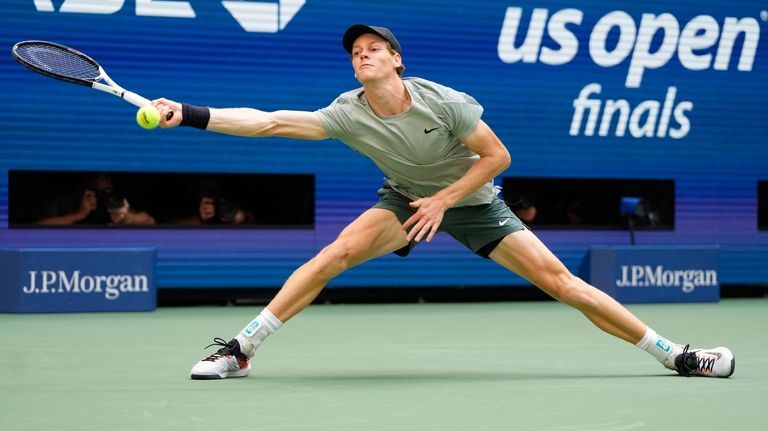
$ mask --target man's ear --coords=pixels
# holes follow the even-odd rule
[[[396,53],[393,57],[394,67],[396,68],[402,66],[402,58],[400,54]]]

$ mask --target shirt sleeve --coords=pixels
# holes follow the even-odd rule
[[[342,140],[350,135],[351,127],[351,120],[345,108],[346,103],[341,98],[337,98],[336,100],[326,107],[315,111],[323,126],[327,135],[334,139]]]
[[[472,97],[464,93],[460,93],[463,100],[459,100],[447,101],[443,103],[443,109],[445,112],[447,121],[452,132],[459,140],[463,140],[469,136],[475,129],[481,118],[483,111],[483,107]]]

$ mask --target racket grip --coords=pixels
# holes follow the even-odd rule
[[[150,106],[151,101],[135,93],[129,91],[125,91],[121,97],[126,101],[138,107]]]
[[[135,93],[128,91],[126,91],[122,96],[123,99],[134,105],[138,107],[142,107],[151,105],[151,101]],[[166,114],[166,121],[170,121],[175,113],[171,111]]]

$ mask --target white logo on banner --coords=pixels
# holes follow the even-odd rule
[[[149,292],[149,280],[146,275],[126,274],[102,275],[81,274],[79,270],[69,273],[64,271],[43,270],[39,271],[28,271],[28,283],[22,287],[22,293],[27,294],[101,294],[108,300],[114,300],[124,293],[144,293]]]
[[[246,31],[251,32],[277,33],[279,30],[283,30],[303,6],[306,0],[280,0],[279,3],[232,1],[223,1],[222,4]]]
[[[690,293],[699,287],[712,287],[718,284],[716,270],[699,270],[695,269],[677,270],[669,270],[660,265],[653,267],[649,265],[621,265],[621,278],[616,280],[616,286],[621,288],[628,287],[661,287],[668,288],[672,287],[679,288],[685,293]]]
[[[725,17],[721,25],[714,17],[701,14],[682,24],[674,15],[667,13],[657,14],[643,13],[638,23],[626,12],[618,10],[607,13],[598,20],[589,32],[588,54],[593,63],[604,68],[613,68],[628,60],[628,69],[624,83],[627,89],[640,88],[645,73],[664,67],[671,61],[690,71],[714,70],[725,71],[732,67],[735,58],[738,72],[752,72],[761,31],[758,19],[751,17]],[[625,98],[603,98],[601,83],[588,83],[573,101],[574,113],[569,131],[570,136],[577,136],[583,132],[583,136],[624,136],[627,131],[634,138],[670,137],[677,140],[687,136],[691,129],[688,113],[693,109],[693,101],[677,101],[677,86],[669,86],[665,94],[656,94],[652,100],[645,100],[634,106]],[[539,8],[533,9],[525,36],[519,34],[523,12],[520,7],[508,7],[498,41],[497,51],[499,59],[506,63],[540,63],[556,66],[564,65],[573,61],[579,51],[579,42],[574,31],[584,20],[584,11],[572,8],[560,10],[551,14],[548,9]],[[618,36],[616,44],[608,43],[610,33]],[[763,21],[768,20],[768,12],[762,11],[759,18]],[[550,37],[554,44],[544,44],[544,36]],[[739,52],[736,48],[738,40],[742,40]]]
[[[232,1],[222,1],[221,3],[246,32],[276,33],[285,28],[304,5],[307,0],[280,0],[276,2]],[[186,1],[148,0],[135,0],[136,16],[145,16],[179,18],[195,18],[196,14],[190,3]],[[59,9],[61,13],[114,14],[121,10],[125,4],[125,0],[64,0]],[[36,10],[42,12],[56,12],[52,0],[33,0]]]

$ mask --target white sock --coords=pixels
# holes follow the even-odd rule
[[[284,324],[265,307],[248,325],[241,330],[239,334],[235,336],[240,345],[241,352],[249,358],[252,357],[255,352],[264,340],[271,334],[281,327]]]
[[[682,347],[659,335],[655,331],[648,326],[645,335],[636,345],[636,346],[652,355],[667,368],[674,369],[674,358],[682,352]]]

